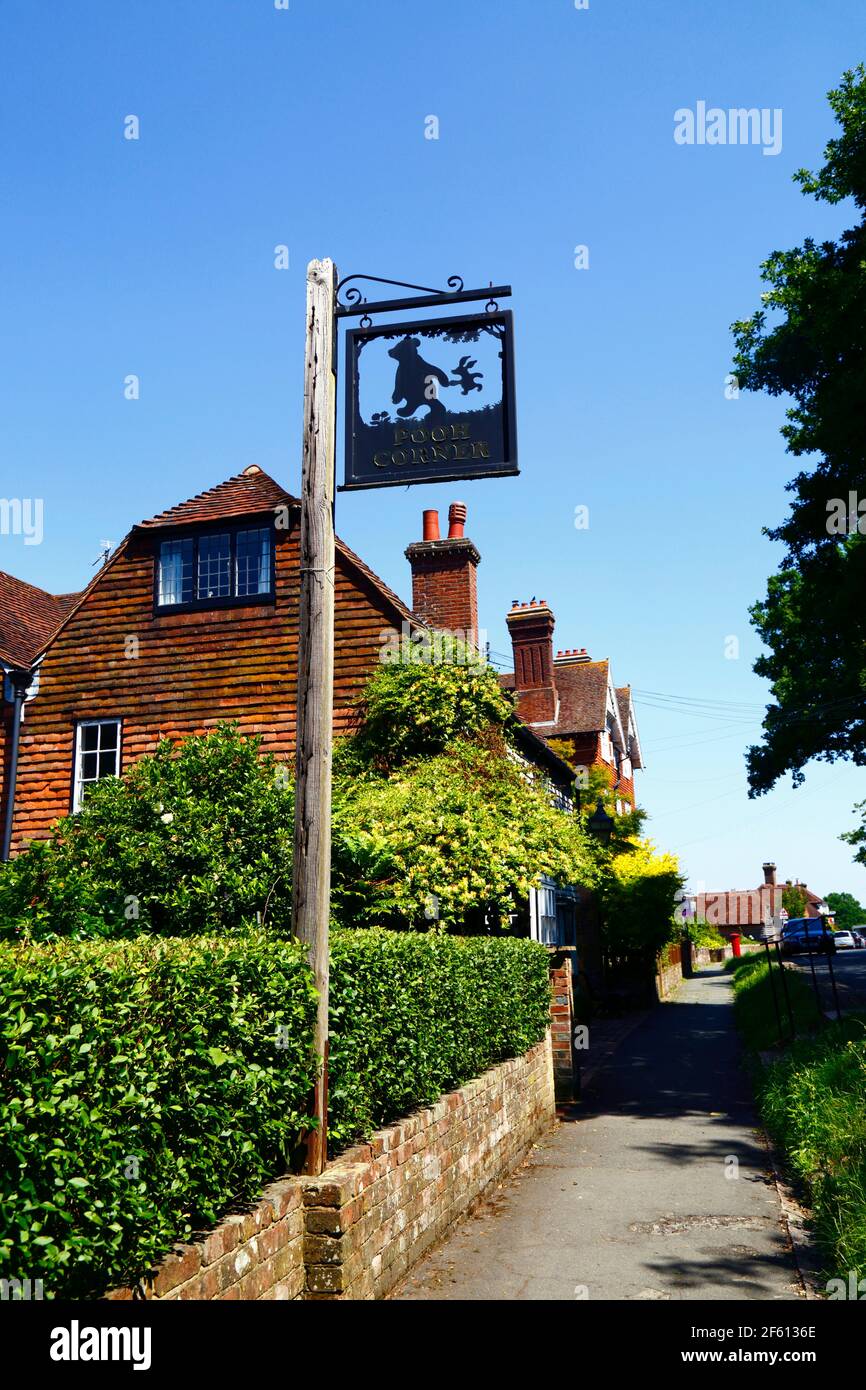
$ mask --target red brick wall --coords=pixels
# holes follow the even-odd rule
[[[304,1197],[307,1216],[306,1261],[307,1297],[370,1299],[383,1297],[425,1252],[495,1184],[525,1158],[533,1143],[554,1125],[554,1101],[549,1037],[521,1057],[506,1061],[425,1110],[380,1133],[333,1165],[319,1180],[307,1180]],[[312,1237],[311,1222],[321,1234]]]
[[[667,998],[682,982],[682,951],[678,945],[670,945],[657,957],[656,978],[656,989],[659,999]]]
[[[249,1214],[228,1217],[200,1244],[181,1247],[135,1289],[112,1290],[109,1299],[231,1300],[242,1299],[366,1300],[383,1297],[434,1242],[438,1241],[486,1192],[524,1159],[535,1141],[552,1128],[555,1116],[550,1035],[524,1055],[504,1062],[428,1107],[379,1132],[329,1165],[319,1178],[289,1177],[270,1187]]]
[[[112,1301],[140,1298],[151,1300],[293,1300],[303,1297],[305,1286],[303,1180],[289,1177],[269,1187],[249,1214],[229,1216],[201,1243],[181,1247],[135,1287],[114,1289],[105,1296]]]
[[[551,1016],[551,1036],[555,1089],[558,1100],[570,1100],[574,1098],[574,1074],[572,1036],[574,1025],[573,988],[571,954],[557,953],[553,958],[550,971],[552,991]]]

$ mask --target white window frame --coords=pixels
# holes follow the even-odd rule
[[[115,753],[115,773],[106,775],[119,776],[121,767],[123,727],[120,717],[99,718],[78,720],[75,727],[73,770],[73,787],[72,810],[77,813],[81,808],[83,797],[83,789],[85,785],[91,785],[102,778],[89,779],[85,782],[82,776],[82,729],[90,727],[100,727],[113,724],[117,729],[117,741]],[[97,754],[103,751],[97,746]]]
[[[530,934],[533,939],[549,945],[556,945],[558,938],[557,917],[556,882],[546,876],[542,876],[538,883],[531,889],[530,922]]]

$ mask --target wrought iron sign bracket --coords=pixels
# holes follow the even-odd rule
[[[489,313],[495,312],[498,307],[496,300],[510,296],[512,292],[511,286],[505,285],[466,290],[461,276],[449,276],[447,291],[358,273],[346,277],[337,284],[335,314],[337,319],[404,310],[445,306],[486,300]],[[380,284],[421,291],[422,295],[369,302],[363,297],[360,289],[354,285],[345,291],[345,302],[340,302],[340,292],[350,281],[364,280]]]

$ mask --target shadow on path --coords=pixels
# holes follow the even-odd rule
[[[723,970],[707,970],[685,982],[674,998],[652,1011],[594,1076],[569,1120],[538,1146],[531,1161],[409,1275],[391,1297],[399,1299],[741,1299],[752,1300],[797,1299],[800,1289],[764,1147],[758,1134],[748,1080],[740,1065],[729,978]]]

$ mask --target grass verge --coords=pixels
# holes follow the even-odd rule
[[[774,967],[772,980],[766,961],[755,957],[733,963],[736,1017],[741,1034],[756,1063],[757,1097],[763,1122],[783,1156],[790,1175],[813,1210],[815,1232],[829,1277],[845,1279],[852,1270],[858,1279],[866,1275],[866,1015],[854,1015],[823,1027],[809,985],[794,971],[785,972],[800,1037],[775,1061],[762,1063],[757,1055],[779,1039],[771,985],[775,984],[779,996],[781,982]],[[781,999],[782,1018],[787,1033],[787,1016]]]

